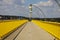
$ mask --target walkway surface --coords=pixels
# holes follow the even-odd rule
[[[32,22],[28,22],[25,26],[24,28],[15,39],[16,40],[54,40],[54,37],[52,36],[48,33],[33,23]]]
[[[52,35],[57,39],[60,40],[60,25],[59,27],[60,23],[58,23],[52,22],[54,23],[50,22],[47,22],[35,20],[32,21],[32,22],[39,26],[41,28],[48,32]]]
[[[0,24],[1,27],[0,28],[1,31],[0,31],[0,38],[2,38],[2,40],[53,40],[56,39],[57,40],[58,39],[59,40],[60,37],[60,31],[59,30],[60,30],[60,26],[59,25],[60,25],[60,23],[59,24],[58,23],[56,24],[56,23],[51,23],[51,22],[43,22],[44,21],[33,20],[30,22],[26,20],[16,20],[16,21],[9,21],[7,22],[5,21],[5,22],[2,22]],[[13,30],[13,29],[17,28],[15,31],[12,32],[10,35],[9,35],[10,32],[9,32],[9,30]],[[7,34],[6,38],[4,35]],[[23,26],[22,24],[24,24]],[[25,23],[26,22],[26,23]],[[25,23],[25,24],[24,23]],[[22,25],[22,26],[21,25]],[[18,28],[17,28],[18,27]],[[54,37],[53,36],[54,36]]]
[[[18,28],[23,24],[27,22],[27,20],[3,20],[1,21],[0,22],[0,40],[4,38],[12,32]]]

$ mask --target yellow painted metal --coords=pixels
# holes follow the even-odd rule
[[[0,38],[7,34],[8,33],[16,28],[26,22],[28,21],[26,20],[11,20],[8,22],[9,21],[4,21],[2,22],[1,20],[0,27]]]
[[[43,22],[48,23],[54,25],[60,26],[60,23],[59,22],[55,22],[45,21]]]
[[[56,25],[51,24],[41,21],[36,20],[32,20],[32,22],[33,22],[40,27],[46,31],[51,34],[59,40],[60,40],[60,26],[59,26],[55,24]]]

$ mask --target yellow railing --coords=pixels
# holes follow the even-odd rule
[[[51,34],[59,40],[60,40],[60,26],[47,23],[42,21],[35,20],[31,21],[46,31]]]
[[[6,22],[2,22],[1,20],[0,27],[0,39],[7,35],[8,33],[20,26],[26,22],[28,21],[26,20],[11,20],[8,22],[9,21]]]

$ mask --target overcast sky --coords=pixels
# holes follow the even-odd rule
[[[33,6],[32,18],[33,17],[40,17],[38,18],[43,17],[44,17],[45,14],[45,17],[51,18],[52,17],[60,17],[60,8],[54,0],[0,0],[0,15],[11,15],[24,16],[29,17],[29,7],[28,9],[29,4],[32,4],[40,8],[44,13],[44,16],[39,9]]]

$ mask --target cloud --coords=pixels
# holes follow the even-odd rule
[[[21,0],[19,1],[21,3],[19,5],[15,3],[18,2],[17,0],[3,0],[3,1],[0,1],[0,15],[16,15],[16,16],[27,16],[28,14],[26,14],[26,9],[25,6],[23,6]],[[21,4],[21,5],[20,5]]]
[[[9,4],[13,4],[14,0],[3,0],[4,3]]]
[[[60,9],[57,10],[60,12]]]
[[[24,7],[17,5],[7,5],[9,6],[5,5],[1,5],[3,6],[0,6],[0,15],[14,15],[19,16],[23,16],[27,15],[26,12],[26,11],[25,7]]]
[[[22,3],[25,3],[25,0],[21,0]]]
[[[24,4],[25,2],[25,0],[3,0],[2,2],[5,4]]]
[[[27,16],[27,18],[29,14],[29,10],[27,6],[26,8],[23,4],[25,3],[25,0],[1,0],[0,3],[0,15],[12,15],[23,16]],[[45,2],[41,1],[39,3],[35,4],[33,5],[35,5],[42,9],[42,10],[46,16],[47,17],[60,17],[60,10],[57,5],[56,2],[55,4],[53,0],[50,0]],[[32,17],[43,17],[43,15],[39,16],[35,13],[39,13],[41,12],[36,8],[35,7],[35,11],[33,7],[33,11],[34,13],[32,13]],[[35,15],[37,16],[34,16]]]
[[[47,1],[40,1],[39,3],[35,4],[34,5],[40,8],[41,10],[42,8],[42,10],[46,16],[46,17],[51,18],[56,17],[60,17],[60,9],[56,2],[53,0],[49,0]]]
[[[38,3],[33,5],[40,6],[52,6],[53,4],[54,3],[50,0],[49,1],[45,1],[47,2],[43,1],[45,2],[41,1]]]

